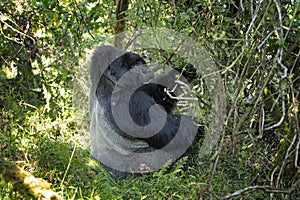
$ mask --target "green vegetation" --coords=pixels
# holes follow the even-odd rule
[[[32,199],[37,198],[21,184],[8,174],[6,167],[12,163],[35,176],[51,183],[51,188],[65,199],[257,199],[300,199],[300,160],[299,156],[300,136],[299,118],[300,78],[300,9],[298,0],[237,1],[181,0],[166,1],[150,0],[123,1],[129,5],[122,5],[121,1],[73,0],[69,1],[29,0],[1,0],[0,5],[0,177],[0,199]],[[133,31],[145,27],[162,27],[175,30],[194,39],[205,48],[215,61],[222,75],[228,105],[224,127],[220,140],[211,155],[199,161],[196,147],[191,155],[182,159],[172,168],[167,167],[159,172],[144,176],[120,181],[112,179],[108,173],[95,161],[90,158],[86,142],[82,142],[88,129],[87,96],[86,74],[83,67],[86,61],[86,54],[102,42],[123,30]],[[200,77],[195,84],[202,102],[209,102],[208,93]],[[149,51],[152,61],[166,62],[169,57],[157,51]],[[203,104],[199,119],[206,125],[209,118],[210,107]],[[78,109],[83,112],[77,119]],[[175,55],[172,62],[177,63]],[[77,95],[75,101],[72,95]]]

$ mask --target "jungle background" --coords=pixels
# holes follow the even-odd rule
[[[72,0],[68,1],[2,0],[0,4],[0,137],[0,199],[33,199],[38,198],[91,199],[300,199],[300,164],[299,157],[300,135],[299,112],[300,72],[300,9],[298,0],[231,0],[227,1],[197,0],[145,0],[113,0],[96,1]],[[147,176],[126,179],[121,181],[113,179],[98,163],[90,158],[88,149],[80,140],[84,133],[75,119],[73,96],[74,92],[74,82],[81,80],[80,68],[85,65],[87,53],[108,38],[123,31],[134,31],[144,27],[163,27],[183,33],[192,38],[205,48],[216,64],[222,77],[226,93],[227,108],[223,131],[219,141],[213,152],[202,160],[198,158],[197,149],[190,155],[180,160],[171,169],[167,167],[160,171]],[[209,112],[210,106],[203,103],[201,120],[205,126],[205,115]],[[208,102],[206,98],[208,91],[204,88],[200,95],[201,102]],[[159,52],[151,52],[152,59],[165,59]],[[202,82],[200,77],[193,84],[201,88]],[[28,182],[26,178],[36,176],[35,182]]]

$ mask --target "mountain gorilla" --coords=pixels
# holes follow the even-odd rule
[[[196,136],[202,133],[202,129],[198,128],[191,117],[171,113],[177,101],[165,92],[167,88],[173,88],[175,84],[176,76],[175,69],[166,75],[160,75],[155,78],[152,71],[148,67],[145,62],[139,55],[129,52],[125,52],[110,46],[100,46],[94,53],[91,62],[91,86],[89,98],[89,110],[91,118],[90,132],[92,145],[91,156],[101,163],[104,167],[113,173],[117,178],[125,178],[132,174],[138,174],[144,172],[139,170],[139,164],[146,164],[151,171],[159,170],[167,161],[173,163],[186,153],[190,147],[195,141]],[[173,91],[173,95],[178,94],[178,91]]]

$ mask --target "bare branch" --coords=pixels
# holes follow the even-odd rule
[[[226,197],[219,198],[222,200],[229,199],[235,197],[244,193],[247,193],[252,191],[261,190],[267,193],[271,193],[286,194],[291,194],[295,189],[296,191],[297,186],[298,186],[300,181],[299,180],[291,187],[286,189],[270,187],[271,186],[257,186],[259,185],[254,186],[250,186],[243,189],[239,190],[225,196]]]
[[[256,9],[252,18],[252,20],[246,32],[245,37],[246,42],[245,46],[247,47],[249,44],[249,34],[251,30],[254,25],[256,19],[258,15],[258,12],[261,6],[262,0],[259,0],[259,4],[257,5]]]

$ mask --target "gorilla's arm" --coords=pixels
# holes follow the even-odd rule
[[[177,100],[173,98],[170,97],[166,92],[166,87],[162,85],[154,83],[148,83],[139,88],[140,91],[143,91],[149,95],[155,102],[155,103],[159,104],[164,108],[167,113],[171,113],[176,104]],[[174,92],[170,94],[173,96],[175,96]]]
[[[150,146],[154,148],[159,149],[165,146],[171,141],[178,131],[179,126],[181,117],[179,114],[174,116],[167,112],[164,116],[162,113],[166,112],[164,109],[158,108],[152,115],[150,120],[149,111],[151,107],[158,103],[145,92],[146,91],[139,90],[132,95],[129,105],[130,114],[133,120],[137,125],[141,126],[145,126],[151,123],[155,124],[158,126],[164,127],[157,133],[153,137],[144,138],[140,138],[146,141]],[[166,123],[162,125],[160,124],[165,120],[161,119],[166,116]],[[151,130],[147,131],[155,132]],[[134,129],[131,131],[135,131]]]
[[[176,106],[177,101],[176,97],[178,96],[175,94],[180,94],[183,92],[181,88],[178,84],[175,83],[176,79],[186,83],[187,84],[192,81],[197,77],[196,70],[192,64],[187,64],[183,67],[175,67],[167,73],[165,74],[161,74],[155,77],[151,82],[151,83],[145,85],[141,87],[141,90],[145,91],[149,96],[153,98],[156,103],[162,105],[166,111],[167,113],[171,113],[174,107]]]

